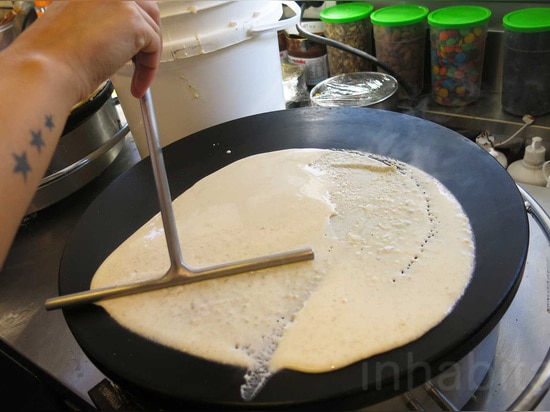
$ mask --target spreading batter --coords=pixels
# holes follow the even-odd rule
[[[474,267],[474,240],[468,220],[457,201],[438,181],[420,170],[392,159],[361,153],[312,149],[291,149],[252,156],[238,161],[201,180],[173,202],[184,260],[187,265],[196,268],[306,247],[314,248],[315,260],[250,273],[104,301],[100,304],[123,326],[152,340],[194,355],[247,368],[241,393],[244,399],[252,399],[271,374],[282,368],[311,372],[326,372],[406,344],[420,337],[443,320],[463,293]],[[92,288],[123,284],[158,277],[168,271],[169,263],[161,219],[157,214],[109,256],[94,276]]]

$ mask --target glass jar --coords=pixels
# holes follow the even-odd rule
[[[409,87],[411,95],[410,97],[417,97],[421,92],[424,85],[424,61],[426,30],[426,18],[429,12],[428,7],[410,4],[401,4],[382,8],[373,12],[370,17],[372,24],[376,58],[394,70]],[[398,97],[406,99],[407,93],[401,88]],[[383,71],[379,67],[377,71]]]
[[[526,114],[537,116],[550,113],[550,8],[531,8],[512,12],[504,16],[503,25],[505,29],[504,38],[502,99],[502,109],[511,114],[522,116]]]
[[[430,28],[432,96],[437,103],[447,106],[463,106],[474,102],[479,98],[480,92],[488,22],[492,12],[485,7],[465,5],[447,7],[433,11],[428,16],[428,21]]]
[[[355,48],[370,54],[372,53],[372,29],[369,17],[373,9],[373,5],[363,2],[353,2],[349,3],[344,3],[321,10],[320,17],[324,24],[324,34],[326,38],[331,39]],[[329,72],[331,76],[346,73],[368,71],[372,71],[372,63],[368,60],[356,55],[336,48],[331,46],[327,46]]]
[[[327,48],[324,44],[318,43],[298,35],[286,33],[287,53],[287,62],[298,65],[303,67],[305,75],[305,79],[307,86],[313,86],[322,81],[328,78]]]

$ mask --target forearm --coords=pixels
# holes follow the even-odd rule
[[[2,72],[7,75],[0,76],[0,126],[1,130],[0,151],[0,175],[3,181],[0,197],[0,267],[3,262],[21,221],[48,166],[71,108],[77,101],[77,94],[69,89],[71,82],[66,80],[70,73],[63,73],[61,68],[48,56],[33,52],[25,53],[17,53],[9,48],[0,53],[2,64]]]
[[[2,185],[0,192],[0,268],[3,263],[20,223],[49,164],[72,107],[85,99],[117,70],[133,58],[136,68],[132,85],[132,92],[137,98],[143,94],[151,82],[158,66],[162,46],[159,11],[155,2],[111,1],[56,1],[49,7],[47,12],[19,35],[13,43],[0,53],[0,178]]]

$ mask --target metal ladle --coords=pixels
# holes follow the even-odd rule
[[[182,285],[247,272],[314,259],[314,254],[311,248],[307,248],[290,251],[193,270],[184,264],[179,242],[166,171],[159,138],[151,94],[149,88],[140,101],[148,147],[159,201],[162,220],[166,239],[170,262],[170,268],[162,277],[142,282],[118,286],[101,288],[57,297],[46,300],[45,305],[47,311],[82,304],[91,303],[104,299],[119,297],[178,285]]]

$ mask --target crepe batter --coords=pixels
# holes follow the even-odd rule
[[[461,296],[470,279],[474,264],[474,240],[468,220],[455,198],[437,180],[418,169],[395,160],[362,153],[313,149],[291,149],[252,156],[238,161],[202,179],[173,202],[184,261],[188,266],[197,268],[305,247],[313,247],[315,260],[270,269],[104,301],[100,303],[121,325],[152,340],[199,357],[248,368],[241,393],[244,400],[252,399],[272,373],[282,368],[314,373],[332,370],[406,344],[420,337],[443,320]],[[118,285],[162,276],[170,268],[161,219],[158,214],[136,232],[107,258],[93,278],[92,288]]]

